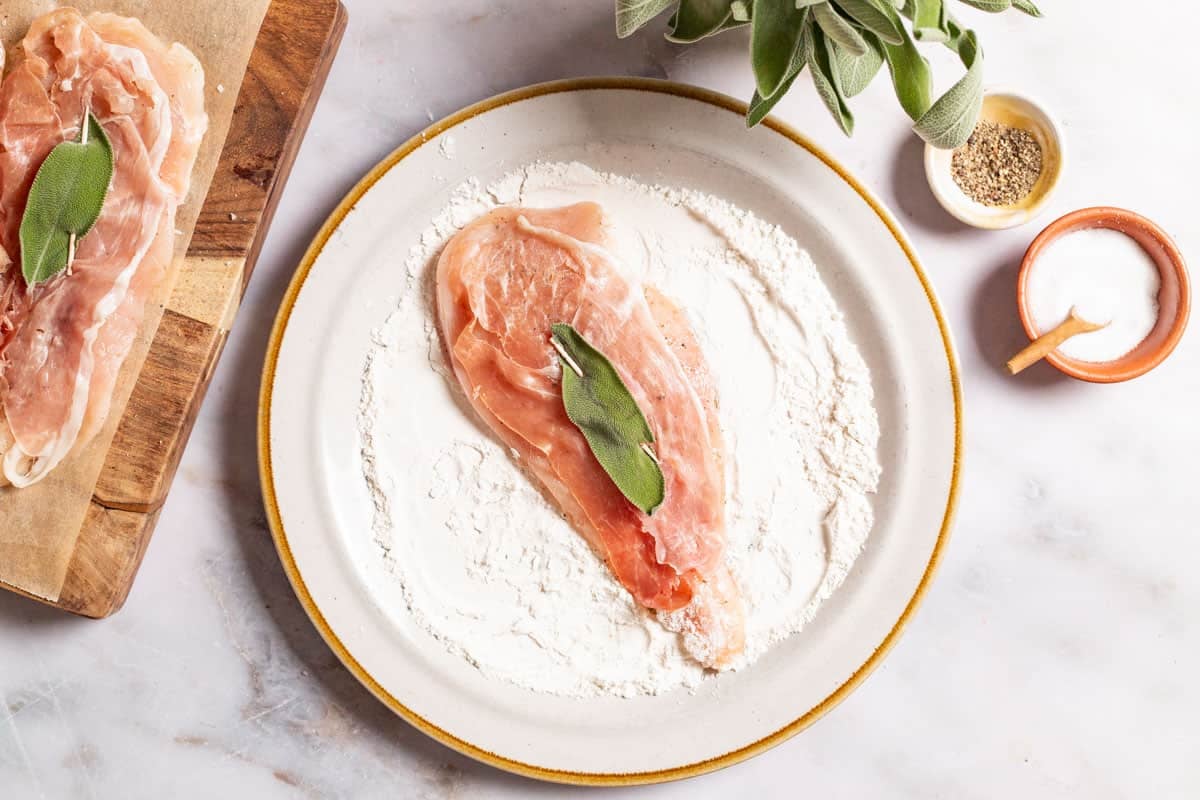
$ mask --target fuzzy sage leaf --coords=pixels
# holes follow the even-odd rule
[[[691,43],[729,28],[744,24],[733,19],[731,6],[729,0],[692,0],[692,2],[682,3],[673,15],[670,22],[671,30],[667,35],[668,40],[679,43]]]
[[[551,342],[559,352],[562,362],[562,398],[567,415],[581,432],[600,465],[626,498],[645,513],[652,514],[664,499],[665,483],[661,469],[649,446],[655,438],[643,413],[610,361],[570,325],[560,323],[552,326]]]
[[[1011,0],[960,0],[965,4],[986,12],[993,13],[999,13],[1004,11],[1012,6]]]
[[[831,65],[844,95],[848,98],[854,97],[866,89],[879,71],[883,63],[882,44],[873,34],[865,34],[868,47],[864,54],[857,56],[853,55],[836,43],[830,42],[832,54]]]
[[[907,0],[903,13],[912,20],[913,35],[916,40],[923,42],[944,42],[950,37],[945,28],[945,9],[944,0]]]
[[[843,131],[848,135],[852,135],[854,124],[854,117],[846,101],[846,97],[840,83],[840,78],[832,63],[832,56],[830,44],[819,27],[806,28],[806,35],[811,37],[808,47],[809,64],[814,85],[820,97]]]
[[[808,49],[811,44],[810,36],[802,35],[793,54],[787,72],[787,76],[784,81],[774,94],[765,99],[756,89],[749,105],[747,115],[747,127],[753,127],[769,114],[772,109],[786,93],[807,64],[808,58]],[[802,21],[802,30],[807,24]]]
[[[23,276],[29,286],[48,280],[67,268],[73,256],[75,243],[90,231],[100,215],[113,173],[113,153],[111,144],[99,122],[89,111],[81,128],[79,141],[59,143],[49,154],[40,166],[30,189],[19,232]]]
[[[634,33],[656,16],[671,6],[674,0],[616,0],[616,21],[617,37],[626,38]]]
[[[796,8],[794,0],[755,0],[751,24],[751,60],[757,91],[762,97],[771,97],[785,81],[792,56],[797,47],[804,28],[805,10]]]
[[[959,147],[967,141],[976,124],[983,103],[983,61],[974,32],[965,30],[957,38],[957,48],[962,62],[967,68],[966,74],[933,104],[914,124],[914,130],[926,141],[938,148],[950,149]]]
[[[896,45],[902,44],[903,40],[899,22],[894,13],[890,13],[881,4],[889,0],[836,0],[837,6],[866,31],[874,34],[885,43]]]
[[[920,52],[909,33],[902,27],[903,44],[897,46],[883,43],[885,61],[888,65],[896,95],[903,109],[914,121],[924,115],[932,104],[933,82],[932,71],[928,62]]]
[[[827,2],[811,7],[812,15],[815,21],[829,41],[836,44],[855,57],[866,54],[868,47],[862,36],[852,24],[835,11],[836,10]]]

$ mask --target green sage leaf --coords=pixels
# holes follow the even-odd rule
[[[795,5],[797,9],[804,9],[827,2],[829,0],[795,0]]]
[[[668,40],[678,43],[691,43],[729,28],[744,24],[733,19],[731,6],[729,0],[681,0],[679,7],[671,19],[671,32],[666,36]]]
[[[933,104],[914,124],[914,130],[927,142],[938,148],[945,149],[957,148],[966,142],[975,127],[983,103],[983,60],[974,31],[963,31],[958,44],[959,56],[967,70],[966,74]]]
[[[583,434],[598,462],[626,498],[645,513],[652,514],[665,498],[665,481],[658,463],[642,446],[654,443],[653,434],[643,413],[610,361],[570,325],[561,323],[552,325],[552,340],[560,350],[562,358],[562,398],[567,415]],[[575,372],[576,365],[582,374]]]
[[[806,11],[795,8],[794,0],[755,0],[751,25],[751,60],[757,91],[762,97],[769,97],[775,94],[786,78],[789,64],[801,38]]]
[[[957,53],[959,52],[963,37],[966,31],[951,14],[945,13],[944,29],[948,37],[943,44],[949,49]]]
[[[822,30],[816,26],[806,26],[806,34],[812,38],[808,46],[809,63],[814,85],[819,95],[845,134],[850,136],[853,132],[854,119],[841,88],[838,77],[831,63],[830,49]]]
[[[771,97],[763,98],[756,89],[750,103],[747,114],[747,127],[753,127],[760,123],[789,90],[796,79],[806,66],[808,59],[808,49],[810,37],[802,35],[788,67],[786,79]],[[813,24],[806,18],[802,23],[802,27]]]
[[[67,268],[71,255],[71,237],[82,238],[91,230],[101,213],[113,174],[113,153],[110,141],[95,116],[89,112],[81,129],[79,141],[59,143],[41,164],[30,189],[19,232],[23,276],[29,286],[49,279]]]
[[[616,0],[616,29],[618,38],[625,38],[631,35],[668,8],[676,0]]]
[[[827,2],[812,7],[813,18],[820,27],[826,38],[844,49],[854,56],[864,55],[868,49],[866,42],[856,29]]]
[[[901,33],[898,29],[899,24],[894,15],[889,15],[881,4],[888,0],[835,0],[837,6],[867,31],[873,33],[883,41],[895,45],[902,44],[903,40]]]
[[[1012,7],[1032,17],[1039,18],[1043,16],[1039,8],[1030,0],[1011,0]]]
[[[831,41],[832,57],[831,63],[843,94],[848,98],[853,97],[864,91],[877,74],[883,64],[882,45],[869,33],[867,53],[857,56],[852,55],[839,45]]]
[[[912,19],[913,35],[917,41],[926,42],[944,42],[950,37],[945,29],[945,10],[943,0],[907,0],[903,12]]]
[[[986,12],[993,13],[997,13],[1002,12],[1010,8],[1012,4],[1010,0],[959,0],[967,5]]]
[[[898,46],[882,43],[885,60],[888,65],[897,97],[902,107],[912,120],[919,119],[932,105],[933,82],[932,71],[927,60],[922,56],[912,38],[901,25],[903,44]]]

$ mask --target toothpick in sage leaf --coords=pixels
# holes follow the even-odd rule
[[[652,514],[664,500],[665,483],[658,459],[652,447],[654,437],[645,416],[610,361],[570,325],[560,323],[552,326],[551,342],[562,359],[562,398],[568,417],[583,434],[592,452],[608,476],[627,499],[645,513]]]
[[[23,275],[29,286],[48,280],[69,267],[73,260],[77,242],[91,230],[99,217],[111,182],[114,166],[112,146],[100,123],[89,110],[85,116],[78,141],[59,143],[49,154],[40,166],[29,192],[19,231]]]

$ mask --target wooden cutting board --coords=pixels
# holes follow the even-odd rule
[[[290,170],[346,26],[346,11],[337,0],[273,0],[267,11],[250,59],[221,156],[178,279],[96,484],[88,513],[75,545],[60,596],[52,605],[82,616],[101,618],[118,611],[128,594],[169,489]]]

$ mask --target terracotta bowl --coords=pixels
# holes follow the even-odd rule
[[[1046,246],[1063,235],[1090,228],[1109,228],[1131,236],[1152,258],[1160,271],[1161,285],[1158,296],[1159,312],[1157,323],[1146,338],[1129,353],[1116,360],[1104,362],[1090,362],[1068,357],[1056,350],[1047,355],[1046,360],[1062,372],[1074,378],[1097,383],[1113,383],[1129,380],[1144,374],[1158,365],[1173,351],[1185,330],[1190,311],[1190,283],[1184,258],[1170,236],[1153,222],[1131,211],[1110,207],[1093,207],[1075,211],[1054,221],[1035,238],[1023,258],[1018,279],[1017,300],[1022,325],[1032,340],[1043,334],[1036,326],[1027,301],[1027,285],[1032,266]]]

